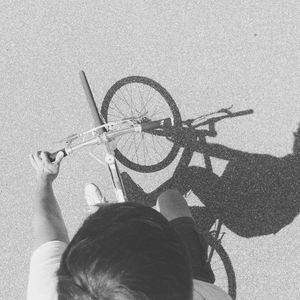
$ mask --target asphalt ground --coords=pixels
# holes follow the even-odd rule
[[[25,299],[29,262],[32,249],[31,219],[33,214],[32,200],[35,187],[35,172],[30,163],[28,156],[38,150],[55,151],[61,147],[54,142],[73,133],[91,129],[92,120],[79,77],[79,70],[85,71],[99,107],[107,91],[117,80],[132,75],[146,76],[155,80],[167,89],[177,103],[183,119],[189,118],[233,105],[235,110],[254,109],[253,115],[235,120],[227,120],[218,126],[218,136],[210,141],[250,153],[268,154],[278,158],[292,153],[293,135],[300,117],[299,57],[299,3],[295,1],[244,1],[240,4],[233,1],[91,1],[87,3],[80,1],[16,1],[12,3],[5,0],[1,5],[0,16],[1,40],[0,55],[0,113],[1,143],[0,152],[2,172],[1,179],[1,248],[0,299]],[[232,262],[236,274],[238,299],[290,299],[300,299],[299,217],[296,210],[295,216],[275,234],[268,234],[244,237],[224,227],[226,233],[223,244]],[[64,159],[54,189],[71,236],[76,232],[87,213],[83,190],[86,182],[93,182],[99,185],[108,198],[113,197],[108,170],[97,162],[84,150]],[[165,170],[147,175],[134,172],[122,167],[148,192],[162,183],[174,170],[176,161]],[[227,162],[215,159],[213,163],[215,172],[222,175]],[[196,154],[191,164],[200,165],[201,155]],[[193,194],[188,202],[200,204]]]

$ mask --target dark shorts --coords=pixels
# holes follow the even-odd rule
[[[179,235],[183,241],[187,248],[190,258],[192,266],[193,272],[193,278],[210,283],[214,283],[215,278],[209,263],[206,262],[207,256],[207,244],[204,238],[198,231],[196,227],[195,223],[193,219],[189,217],[181,217],[173,220],[169,222],[171,226]]]

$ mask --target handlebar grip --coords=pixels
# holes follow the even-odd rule
[[[144,131],[154,129],[167,127],[171,127],[173,124],[173,123],[171,118],[165,118],[167,119],[163,119],[155,121],[150,121],[145,123],[141,123],[142,131]]]
[[[252,114],[254,113],[254,110],[252,109],[248,109],[250,110],[239,111],[241,112],[231,113],[233,114],[229,116],[231,117],[241,116],[245,115]]]
[[[47,153],[49,158],[51,162],[54,162],[56,158],[56,156],[60,151],[64,153],[64,157],[68,155],[66,151],[64,150],[66,149],[63,149],[59,150],[53,153],[51,153],[45,152]]]

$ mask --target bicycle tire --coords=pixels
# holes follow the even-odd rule
[[[221,259],[224,266],[227,277],[228,284],[228,288],[227,292],[231,297],[234,300],[236,299],[236,279],[234,270],[230,259],[227,253],[224,248],[219,241],[214,238],[211,234],[207,233],[207,234],[203,236],[205,237],[207,242],[210,247],[214,247],[215,250]]]
[[[178,108],[175,102],[172,97],[167,90],[158,83],[150,78],[139,76],[130,76],[122,79],[116,82],[108,91],[104,98],[101,109],[101,112],[106,122],[109,122],[108,115],[109,108],[112,100],[114,96],[123,86],[134,83],[139,83],[148,86],[158,92],[164,100],[170,109],[174,122],[174,128],[181,126],[181,116]],[[162,159],[159,162],[147,165],[139,163],[131,160],[127,157],[116,147],[115,156],[119,162],[120,162],[125,166],[135,171],[145,173],[149,173],[159,171],[168,166],[176,157],[180,149],[180,144],[173,142],[170,150],[168,154]]]

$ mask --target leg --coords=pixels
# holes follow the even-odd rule
[[[192,266],[193,272],[193,278],[212,283],[214,282],[214,276],[209,264],[206,263],[207,253],[207,244],[203,236],[198,231],[188,205],[182,195],[177,190],[167,190],[158,197],[156,208],[160,213],[166,217],[170,224],[179,235],[186,246]]]

